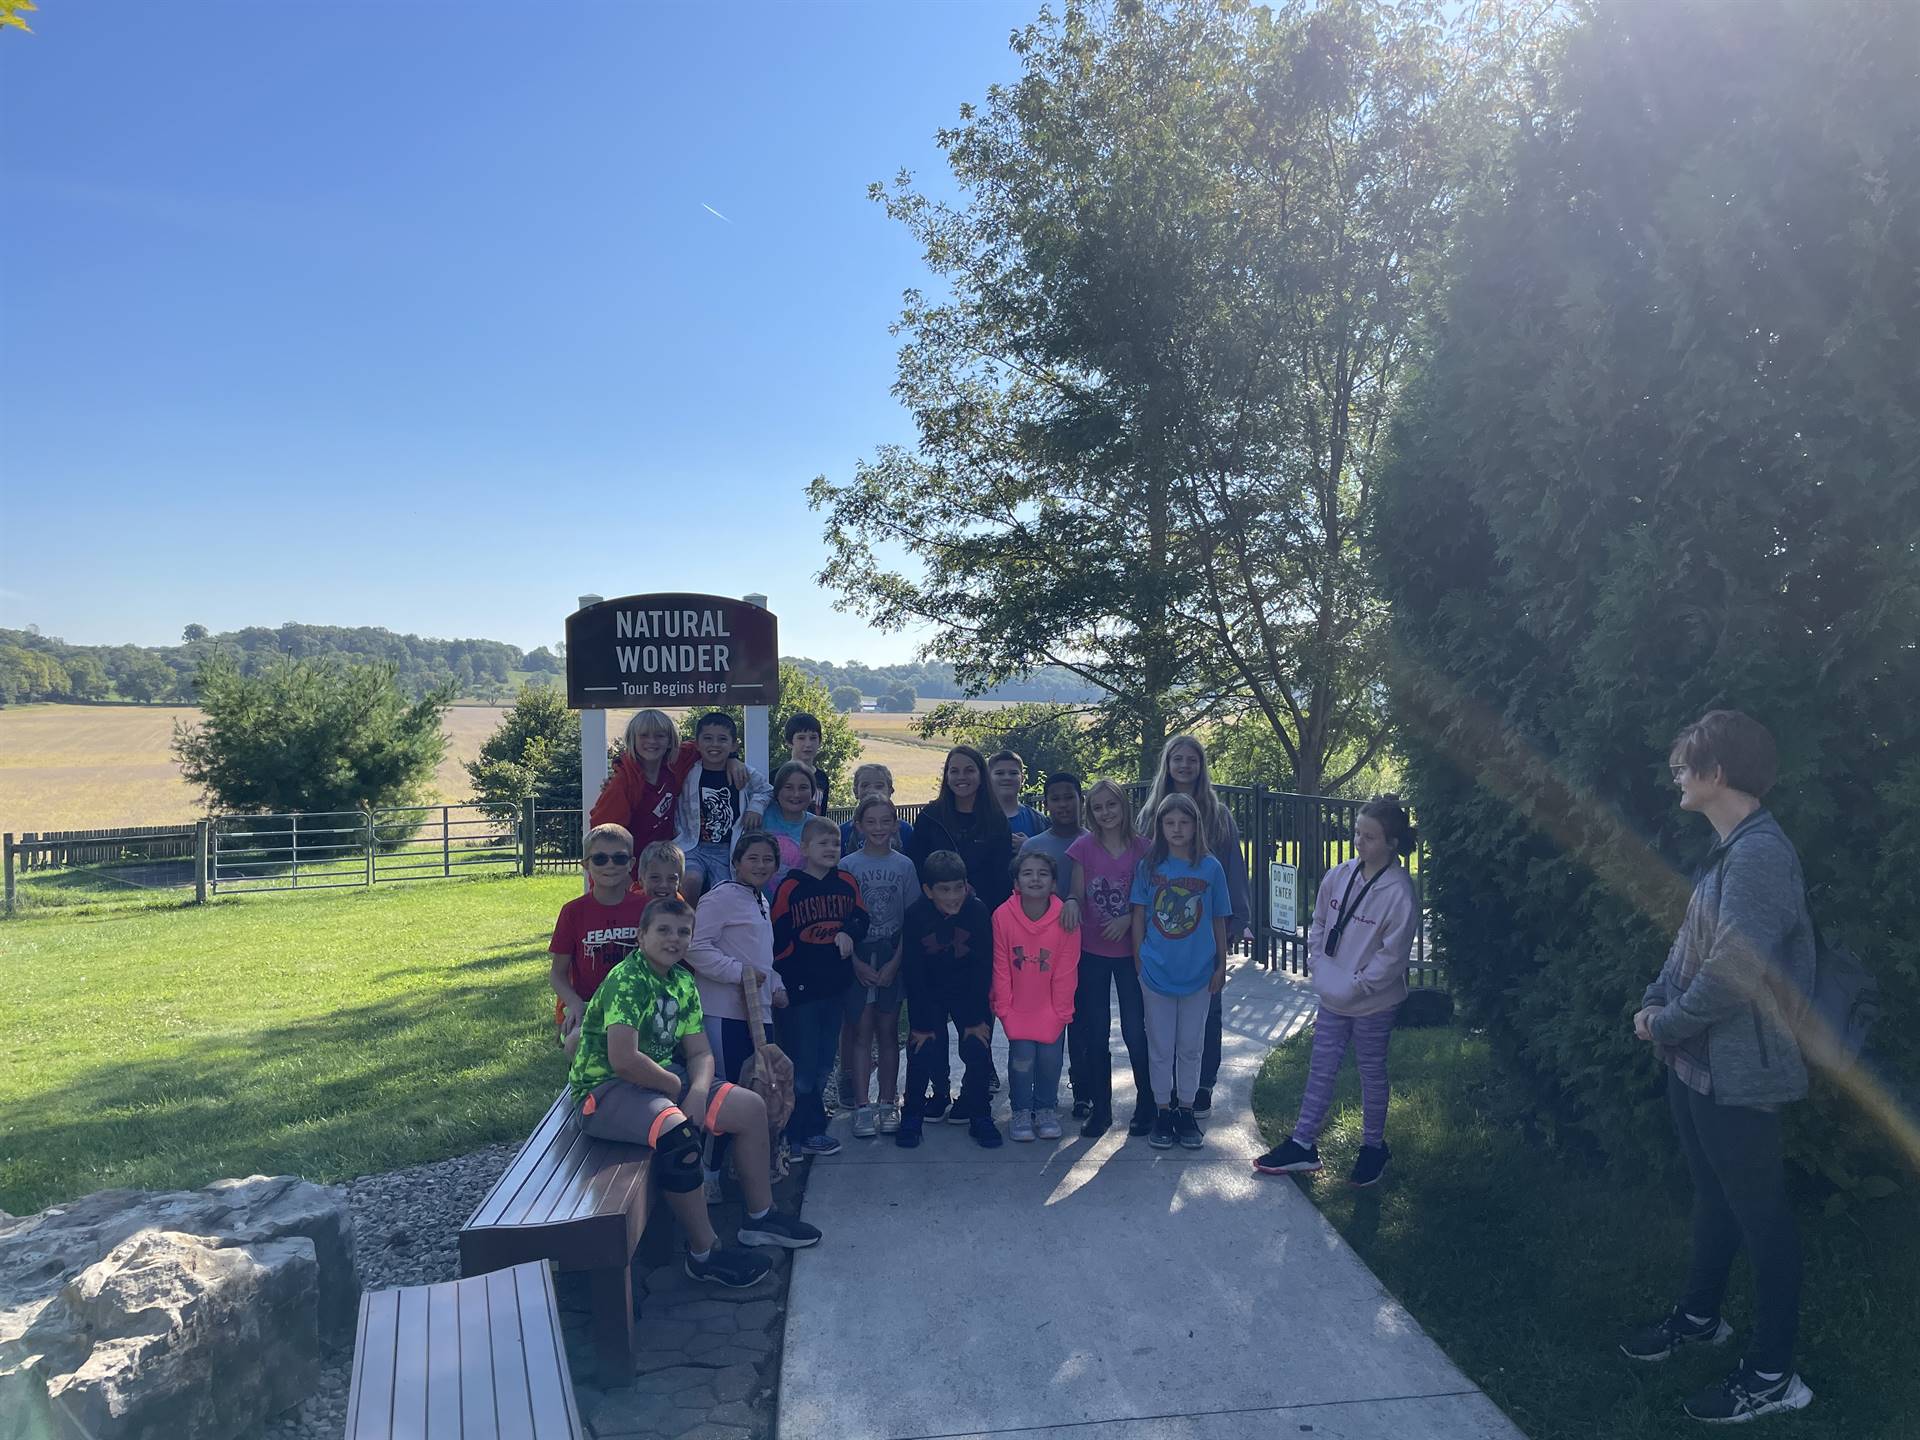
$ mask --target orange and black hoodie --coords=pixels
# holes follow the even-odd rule
[[[793,1004],[840,996],[853,981],[852,962],[841,955],[834,937],[844,930],[856,946],[867,934],[870,919],[853,876],[840,868],[816,878],[803,868],[795,868],[780,877],[770,911],[773,934],[774,963]]]

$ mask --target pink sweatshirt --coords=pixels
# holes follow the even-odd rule
[[[1056,895],[1039,921],[1027,918],[1018,893],[1002,904],[993,915],[993,967],[991,1006],[1010,1039],[1053,1043],[1074,1015],[1074,998],[1080,954],[1080,934],[1063,932],[1060,922],[1062,903]]]
[[[771,1023],[771,995],[785,990],[780,977],[772,970],[772,931],[766,903],[759,893],[741,882],[727,881],[705,893],[696,911],[694,932],[686,964],[694,973],[703,1012],[715,1018],[746,1019],[742,977],[747,967],[759,972],[761,1021]]]
[[[1413,883],[1403,864],[1395,863],[1380,875],[1362,902],[1359,896],[1368,883],[1358,858],[1338,864],[1320,883],[1309,934],[1313,985],[1325,1009],[1351,1018],[1379,1013],[1399,1005],[1408,995],[1407,977],[1417,917]],[[1324,954],[1327,937],[1338,922],[1341,904],[1348,894],[1350,881],[1355,914],[1342,933],[1336,957]]]

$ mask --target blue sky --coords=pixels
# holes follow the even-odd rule
[[[827,659],[905,660],[917,643],[834,612],[813,582],[824,548],[802,491],[816,473],[842,478],[881,442],[911,440],[911,423],[890,395],[900,291],[928,280],[915,247],[864,193],[905,166],[938,191],[948,186],[933,131],[1018,70],[1006,39],[1040,2],[690,6],[405,0],[313,6],[197,1],[166,6],[43,0],[32,35],[0,34],[0,619],[83,643],[169,643],[189,621],[220,629],[293,620],[550,644],[580,592],[766,591],[782,621],[782,650]]]

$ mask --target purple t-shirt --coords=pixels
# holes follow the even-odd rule
[[[1102,842],[1089,831],[1067,846],[1067,855],[1079,864],[1085,881],[1086,911],[1081,922],[1082,950],[1110,958],[1131,956],[1131,938],[1112,941],[1105,938],[1104,927],[1112,918],[1130,917],[1130,894],[1136,869],[1150,847],[1148,840],[1137,837],[1121,856],[1113,856]]]

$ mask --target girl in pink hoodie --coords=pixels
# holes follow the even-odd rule
[[[1349,1045],[1355,1050],[1362,1088],[1363,1142],[1350,1179],[1358,1187],[1377,1182],[1390,1155],[1383,1136],[1389,1100],[1387,1050],[1397,1011],[1407,996],[1411,948],[1420,917],[1412,880],[1401,860],[1412,853],[1418,838],[1397,796],[1385,795],[1362,806],[1354,825],[1355,858],[1337,866],[1320,882],[1309,937],[1313,986],[1320,997],[1308,1078],[1297,1123],[1290,1138],[1254,1162],[1263,1173],[1318,1173],[1322,1168],[1316,1141],[1331,1105],[1338,1075]]]
[[[1060,1138],[1062,1131],[1056,1109],[1067,1027],[1073,1016],[1080,952],[1080,932],[1062,929],[1062,901],[1056,896],[1057,870],[1052,855],[1038,850],[1021,853],[1015,873],[1015,893],[994,912],[991,1005],[1009,1039],[1010,1136],[1016,1141]]]

